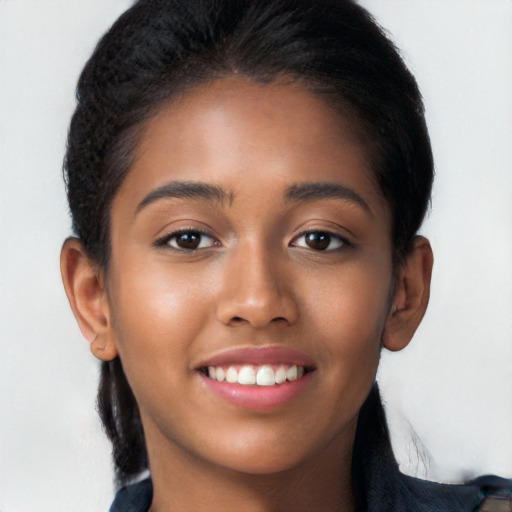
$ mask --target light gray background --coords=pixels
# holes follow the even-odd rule
[[[379,377],[390,415],[394,447],[404,471],[450,482],[474,474],[493,472],[512,478],[512,0],[366,0],[362,1],[389,30],[417,78],[424,93],[437,168],[432,212],[422,231],[431,239],[436,257],[431,304],[427,315],[411,346],[400,354],[384,354]],[[131,2],[126,0],[0,0],[0,510],[4,512],[107,511],[113,493],[109,449],[94,409],[98,367],[76,325],[61,287],[58,263],[61,242],[70,233],[61,170],[67,126],[74,106],[74,87],[80,70],[100,35]]]

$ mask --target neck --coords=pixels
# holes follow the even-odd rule
[[[243,510],[247,512],[276,512],[284,510],[302,511],[321,510],[352,512],[357,509],[352,486],[351,473],[352,448],[356,424],[344,438],[337,439],[322,452],[290,469],[271,474],[247,474],[215,465],[203,459],[199,459],[172,446],[162,450],[162,443],[151,443],[148,436],[148,447],[154,492],[151,512],[196,512],[221,510],[226,512]]]

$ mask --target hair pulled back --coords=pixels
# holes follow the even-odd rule
[[[373,177],[390,206],[393,220],[392,233],[395,265],[400,264],[425,215],[430,197],[433,175],[433,161],[421,97],[414,79],[402,61],[396,49],[366,10],[351,0],[140,0],[123,14],[100,41],[82,73],[77,88],[77,107],[71,122],[64,171],[74,230],[91,260],[107,270],[110,256],[110,205],[130,167],[142,126],[165,102],[192,87],[236,73],[258,83],[269,83],[280,78],[299,81],[343,115],[355,116],[357,126],[371,156]],[[98,404],[101,417],[112,444],[118,484],[123,484],[148,466],[147,453],[137,404],[124,374],[120,359],[102,364]]]

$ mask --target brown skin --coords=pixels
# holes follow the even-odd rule
[[[393,274],[390,210],[372,179],[365,152],[351,125],[298,84],[257,85],[234,76],[193,90],[166,106],[146,125],[133,167],[115,197],[111,212],[112,255],[108,275],[90,263],[76,238],[64,243],[61,261],[63,279],[70,302],[95,357],[107,361],[119,355],[138,402],[145,430],[155,492],[151,511],[199,511],[356,510],[349,472],[358,412],[374,381],[382,345],[396,351],[407,346],[427,307],[433,254],[427,240],[418,236],[405,264]],[[317,366],[307,390],[286,405],[264,411],[236,407],[205,389],[196,370],[200,361],[228,348],[269,345],[290,347],[311,356]],[[141,201],[154,189],[176,180],[212,184],[226,190],[225,199],[163,198],[139,208]],[[321,198],[295,202],[284,198],[289,186],[315,182],[343,185],[361,197],[368,209],[352,198]],[[156,247],[155,241],[182,228],[207,232],[196,251],[180,250],[176,237]],[[305,231],[333,232],[328,248],[306,244]]]

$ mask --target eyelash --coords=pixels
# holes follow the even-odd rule
[[[220,242],[216,239],[208,232],[200,229],[184,228],[165,235],[154,242],[154,247],[164,247],[179,252],[193,252],[204,249],[220,246]],[[309,249],[315,252],[333,252],[341,250],[351,245],[349,241],[344,237],[326,230],[316,229],[312,229],[296,236],[290,243],[290,247],[297,247],[305,249]],[[171,245],[171,241],[182,235],[188,235],[199,235],[200,238],[198,247],[186,248]],[[314,249],[307,244],[306,237],[314,235],[327,238],[327,244],[326,248]],[[211,243],[205,247],[200,247],[203,242],[202,238],[207,238],[211,239]],[[337,239],[337,247],[329,248],[333,241]],[[302,243],[298,241],[302,239],[306,240]],[[325,240],[320,240],[321,244]]]

